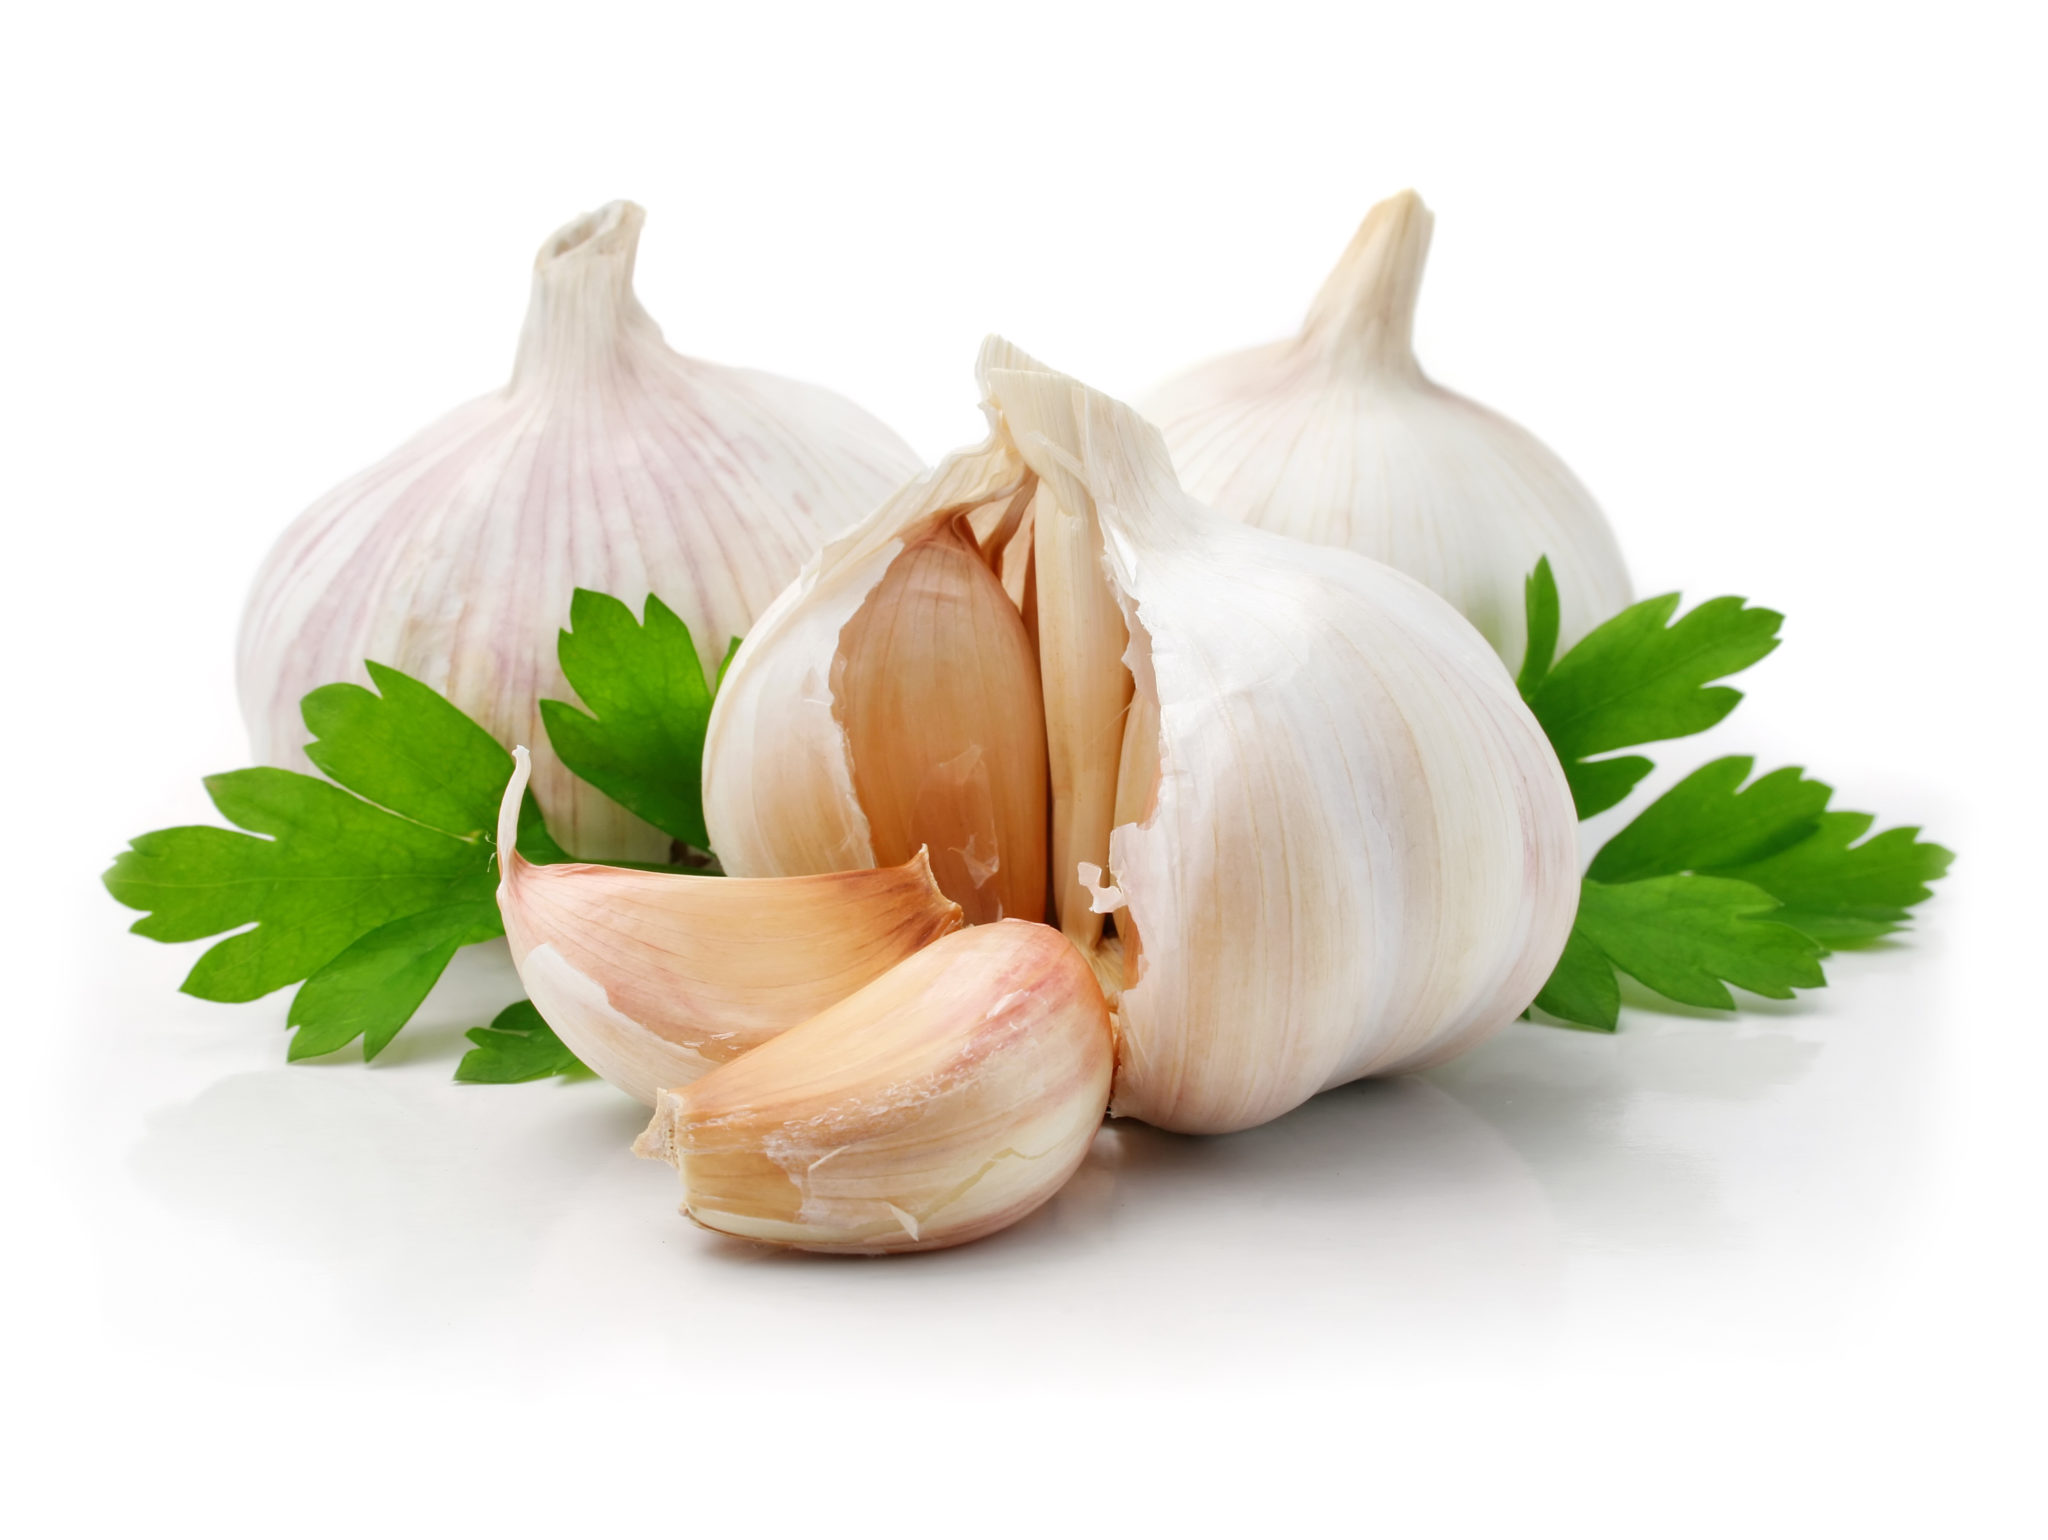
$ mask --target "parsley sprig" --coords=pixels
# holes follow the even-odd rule
[[[1597,852],[1585,875],[1571,940],[1534,1006],[1569,1025],[1615,1031],[1620,1004],[1617,970],[1669,999],[1695,1006],[1734,1010],[1729,985],[1781,1000],[1827,982],[1819,960],[1832,950],[1868,943],[1900,928],[1954,859],[1950,851],[1918,838],[1918,828],[1895,828],[1866,839],[1873,815],[1828,809],[1833,789],[1793,766],[1752,779],[1753,758],[1729,755],[1696,769],[1654,801]],[[1553,664],[1559,603],[1546,559],[1526,583],[1530,655],[1517,684],[1562,760],[1582,819],[1617,805],[1654,766],[1643,755],[1591,756],[1701,732],[1729,715],[1742,693],[1714,683],[1760,660],[1776,647],[1780,616],[1736,598],[1711,599],[1673,622],[1680,600],[1675,593],[1642,601],[1602,624]]]
[[[202,954],[180,988],[200,998],[240,1003],[298,983],[288,1013],[293,1061],[333,1053],[360,1039],[365,1059],[375,1058],[412,1017],[459,948],[500,936],[494,833],[498,805],[512,770],[511,756],[491,735],[432,689],[393,668],[370,662],[371,685],[333,684],[306,695],[301,710],[313,739],[306,754],[327,778],[267,767],[208,777],[208,794],[233,829],[191,825],[143,834],[112,865],[103,880],[118,902],[147,912],[132,930],[161,942],[225,937]],[[705,845],[699,785],[701,747],[712,698],[687,629],[658,598],[649,597],[644,624],[619,600],[578,590],[559,647],[565,673],[593,715],[561,702],[542,702],[550,737],[568,767],[687,846]],[[576,1062],[529,1006],[515,1006],[476,1032],[456,1078],[477,1081],[522,1080],[574,1070]],[[522,809],[518,845],[527,858],[544,864],[572,858],[552,839],[530,792]],[[685,854],[684,867],[701,873],[706,864]]]

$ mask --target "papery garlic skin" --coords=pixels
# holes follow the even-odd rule
[[[1556,756],[1485,640],[1442,599],[1378,563],[1250,528],[1204,509],[1178,488],[1160,435],[1133,412],[992,339],[980,362],[991,440],[942,462],[823,553],[769,611],[729,668],[707,734],[705,779],[708,828],[729,872],[758,877],[872,864],[830,667],[841,632],[908,541],[946,509],[983,507],[1038,482],[1034,518],[1059,515],[1062,540],[1090,530],[1103,546],[1098,568],[1121,609],[1129,699],[1119,743],[1085,729],[1064,781],[1076,808],[1113,810],[1107,832],[1095,812],[1072,823],[1051,882],[1061,923],[1111,990],[1122,1042],[1115,1110],[1179,1132],[1224,1132],[1268,1121],[1331,1085],[1436,1063],[1502,1027],[1527,1006],[1560,954],[1577,906],[1576,814]],[[1069,655],[1041,673],[1049,722],[1099,723],[1111,682],[1103,677],[1103,641],[1115,632],[1090,614],[1088,563],[1064,558],[1035,569],[1042,656]],[[1076,909],[1077,893],[1116,927],[1103,936]]]
[[[1560,647],[1567,647],[1632,601],[1631,581],[1613,532],[1590,493],[1556,456],[1520,426],[1426,378],[1412,350],[1413,317],[1434,220],[1413,191],[1374,206],[1316,299],[1299,336],[1211,361],[1166,382],[1138,403],[1166,437],[1181,484],[1202,503],[1261,528],[1359,552],[1403,571],[1445,597],[1481,631],[1511,668],[1519,667],[1526,644],[1523,582],[1540,557],[1549,557],[1560,594]]]
[[[670,350],[633,293],[632,275],[643,210],[616,202],[563,228],[536,257],[530,307],[509,386],[459,408],[310,507],[281,537],[258,574],[242,622],[238,669],[241,704],[257,760],[307,770],[299,700],[316,686],[363,677],[366,658],[398,668],[441,692],[505,743],[535,745],[535,787],[553,830],[569,849],[600,859],[663,859],[670,840],[565,770],[548,747],[536,704],[541,698],[574,699],[556,660],[557,637],[579,585],[628,600],[656,592],[685,621],[701,653],[712,660],[754,620],[823,540],[869,509],[919,465],[915,454],[885,426],[835,393],[770,375],[687,359]]]
[[[967,1242],[1016,1222],[1051,1198],[1087,1154],[1108,1102],[1116,1049],[1107,1006],[1084,959],[1059,933],[1043,925],[1011,920],[973,928],[934,943],[831,1008],[682,1089],[664,1092],[635,1152],[675,1164],[685,1184],[685,1213],[705,1227],[758,1241],[828,1252],[877,1253],[928,1250]]]
[[[498,899],[514,964],[531,1001],[565,1045],[602,1078],[651,1106],[662,1089],[684,1085],[836,1003],[962,924],[961,910],[939,892],[921,851],[903,866],[765,881],[643,871],[582,863],[533,866],[516,849],[518,812],[528,783],[530,755],[520,746],[500,813]]]

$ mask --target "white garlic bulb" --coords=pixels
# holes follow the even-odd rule
[[[1514,1018],[1537,992],[1562,948],[1577,905],[1576,816],[1558,761],[1483,637],[1423,586],[1357,554],[1321,549],[1216,516],[1178,488],[1161,436],[1133,412],[992,339],[979,367],[992,438],[940,463],[819,554],[759,621],[729,668],[706,736],[706,813],[714,847],[735,876],[786,877],[892,863],[903,843],[927,843],[939,884],[970,917],[1052,918],[1095,969],[1117,1014],[1116,1111],[1183,1132],[1221,1132],[1257,1125],[1349,1079],[1424,1067],[1465,1049]],[[1032,540],[1022,611],[996,607],[1007,540]],[[992,528],[978,562],[962,559],[976,514]],[[899,681],[958,679],[911,696]],[[878,630],[892,639],[886,652],[853,643]]]
[[[1549,557],[1560,595],[1560,646],[1566,648],[1632,600],[1629,576],[1613,533],[1589,492],[1558,458],[1520,426],[1426,378],[1412,350],[1412,324],[1434,219],[1412,190],[1375,205],[1320,291],[1298,337],[1212,360],[1165,383],[1139,404],[1165,436],[1182,485],[1204,504],[1262,528],[1360,552],[1408,574],[1453,602],[1513,669],[1526,647],[1523,583],[1540,558]]]
[[[579,585],[627,599],[657,592],[688,626],[701,652],[713,658],[746,629],[821,541],[867,511],[920,463],[894,432],[848,401],[822,388],[676,355],[636,299],[631,278],[644,211],[616,202],[565,227],[539,250],[529,308],[509,386],[457,409],[311,506],[283,535],[261,569],[242,620],[238,687],[257,759],[306,770],[300,698],[326,682],[363,679],[366,658],[395,667],[439,690],[506,744],[533,745],[535,789],[559,839],[580,854],[617,859],[661,858],[669,840],[566,771],[547,747],[536,702],[573,698],[556,660],[557,636]]]

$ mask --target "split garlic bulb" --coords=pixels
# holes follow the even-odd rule
[[[1090,963],[1116,1013],[1115,1111],[1183,1132],[1222,1132],[1260,1124],[1347,1080],[1423,1067],[1466,1049],[1520,1014],[1559,956],[1577,907],[1576,816],[1558,761],[1484,639],[1443,600],[1385,566],[1222,519],[1179,489],[1161,436],[1129,409],[991,340],[979,368],[992,437],[913,481],[817,556],[759,620],[729,668],[706,736],[706,812],[713,844],[735,876],[783,878],[889,864],[924,843],[940,887],[974,919],[1051,919]],[[1009,548],[1030,541],[1021,608],[996,602]]]
[[[635,296],[631,279],[644,211],[621,201],[567,225],[540,249],[512,379],[505,388],[461,407],[314,504],[281,537],[260,571],[241,624],[238,688],[257,759],[306,770],[300,698],[323,683],[362,678],[366,658],[395,667],[433,686],[505,743],[533,745],[535,789],[558,837],[579,854],[616,859],[663,858],[669,839],[568,773],[547,747],[536,704],[543,698],[574,699],[556,661],[557,636],[579,585],[630,599],[658,592],[711,658],[742,633],[824,539],[869,510],[920,463],[882,423],[832,392],[758,372],[705,363],[673,353]]]
[[[1541,556],[1549,557],[1560,595],[1560,646],[1567,647],[1631,601],[1630,578],[1613,534],[1592,496],[1561,461],[1523,428],[1427,379],[1414,355],[1411,329],[1434,219],[1412,190],[1374,206],[1320,292],[1298,337],[1203,363],[1160,387],[1140,406],[1163,433],[1182,485],[1211,507],[1262,528],[1359,552],[1403,571],[1445,597],[1479,629],[1512,669],[1526,648],[1523,583]]]

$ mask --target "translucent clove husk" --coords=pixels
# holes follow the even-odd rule
[[[1084,958],[1059,932],[1040,924],[1008,920],[963,931],[934,943],[842,1001],[686,1087],[664,1091],[635,1152],[675,1164],[684,1182],[684,1213],[707,1228],[758,1241],[823,1252],[875,1253],[929,1250],[968,1242],[1014,1223],[1050,1199],[1082,1161],[1107,1107],[1116,1052],[1108,1008]]]
[[[515,850],[517,814],[529,776],[530,756],[520,747],[501,811],[499,903],[514,961],[531,1001],[567,1046],[604,1079],[649,1105],[663,1088],[684,1085],[844,998],[962,923],[961,910],[938,890],[921,850],[900,866],[807,877],[755,880],[642,871],[581,863],[535,866]]]
[[[1630,578],[1614,536],[1592,495],[1554,454],[1519,425],[1429,380],[1413,353],[1413,322],[1434,219],[1411,190],[1374,206],[1317,296],[1298,336],[1203,363],[1168,381],[1137,404],[1165,435],[1181,484],[1204,504],[1253,525],[1320,544],[1346,547],[1407,573],[1447,599],[1479,629],[1512,669],[1525,650],[1523,583],[1539,558],[1548,556],[1559,588],[1562,645],[1566,647],[1631,601]]]

